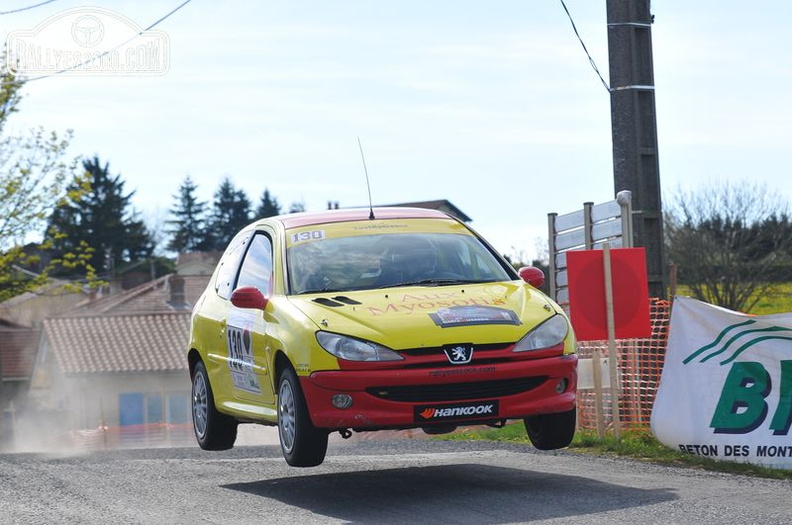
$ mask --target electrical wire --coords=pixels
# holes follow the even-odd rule
[[[44,75],[23,79],[22,82],[27,83],[52,77],[78,68],[104,57],[142,35],[143,33],[152,29],[170,17],[193,0],[186,0],[173,9],[125,41],[112,48],[105,51],[99,55],[67,68]],[[2,85],[12,84],[7,82]]]
[[[590,54],[587,48],[578,31],[574,21],[564,1],[565,0],[560,0],[561,4],[569,19],[571,23],[573,30],[586,54],[591,65],[594,70],[598,76],[605,89],[610,93],[612,90],[601,74],[594,60]]]
[[[20,8],[7,11],[1,11],[0,16],[5,15],[13,14],[33,9],[42,6],[43,6],[54,2],[58,0],[46,0],[46,1]]]
[[[181,4],[179,5],[146,28],[137,35],[138,37],[143,31],[147,31],[152,29],[171,16],[193,0],[186,0]]]

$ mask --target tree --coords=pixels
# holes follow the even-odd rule
[[[84,174],[89,189],[55,210],[50,218],[50,233],[56,254],[70,251],[79,243],[84,243],[95,249],[89,264],[99,272],[113,274],[115,269],[125,264],[137,262],[150,257],[153,251],[153,244],[146,226],[135,210],[131,208],[131,199],[135,192],[124,194],[124,183],[119,175],[111,176],[108,163],[102,164],[96,155],[93,159],[83,161]],[[78,175],[69,189],[74,188],[81,184],[83,175]]]
[[[80,183],[67,192],[67,181],[77,162],[67,159],[67,150],[72,135],[69,130],[62,138],[57,133],[38,128],[16,135],[3,134],[8,117],[17,111],[21,97],[20,90],[25,83],[6,70],[0,76],[0,300],[4,300],[26,291],[36,290],[49,281],[49,277],[54,271],[69,272],[81,266],[90,284],[97,285],[94,273],[88,264],[91,249],[83,244],[76,244],[60,258],[48,259],[40,257],[51,247],[50,241],[34,242],[29,238],[43,229],[52,210],[62,205],[70,197],[76,197],[84,188]]]
[[[763,185],[750,182],[743,182],[738,185],[727,184],[710,185],[697,191],[675,191],[673,200],[667,205],[664,218],[667,256],[678,268],[680,282],[686,284],[697,299],[735,310],[750,312],[757,302],[773,288],[774,280],[791,278],[789,259],[792,248],[787,204]]]
[[[171,227],[167,232],[172,236],[167,248],[180,253],[210,250],[212,241],[208,234],[207,225],[207,202],[199,201],[196,195],[197,187],[188,175],[179,188],[178,194],[173,196],[174,205],[170,212],[173,219],[166,222]]]
[[[24,83],[9,71],[5,71],[0,77],[2,84],[0,87],[0,132],[2,132],[5,124],[10,115],[18,111],[18,105],[22,97],[20,91]],[[3,62],[5,62],[5,54],[2,55]]]
[[[224,250],[235,234],[250,222],[251,208],[251,202],[243,190],[237,190],[229,178],[225,177],[215,193],[210,224],[210,229],[212,236],[213,250]]]
[[[272,197],[267,189],[265,189],[261,197],[260,203],[256,211],[256,218],[263,218],[281,215],[281,209],[276,197]]]
[[[306,211],[306,206],[304,202],[300,201],[301,202],[293,202],[290,206],[288,212],[289,213],[297,213]]]

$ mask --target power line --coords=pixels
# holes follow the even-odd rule
[[[171,16],[193,0],[186,0],[181,4],[179,5],[146,28],[142,31],[146,31],[152,29]],[[139,32],[138,36],[141,34]]]
[[[0,16],[6,15],[17,13],[29,10],[42,6],[43,6],[54,2],[58,0],[47,0],[36,4],[12,10],[0,12]]]
[[[193,0],[186,0],[148,26],[143,29],[125,41],[107,50],[100,54],[73,66],[41,76],[24,79],[21,81],[25,83],[44,79],[74,70],[104,57],[142,35],[143,33],[152,29],[170,17]],[[4,82],[3,85],[7,85],[12,84],[9,82]]]
[[[577,37],[582,47],[585,52],[592,67],[598,76],[603,85],[608,92],[612,92],[610,87],[601,74],[594,60],[590,54],[587,48],[578,31],[574,21],[564,1],[565,0],[560,0],[561,3],[570,21],[575,34]]]

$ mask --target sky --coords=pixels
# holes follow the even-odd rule
[[[161,228],[187,175],[198,185],[198,197],[208,202],[226,175],[256,203],[266,188],[284,208],[300,202],[310,211],[323,210],[331,200],[343,207],[369,205],[358,137],[363,147],[374,205],[447,199],[473,219],[470,225],[503,253],[528,261],[546,249],[548,212],[567,213],[614,198],[609,95],[589,63],[559,0],[433,1],[220,1],[194,0],[154,27],[165,61],[150,67],[155,74],[114,74],[100,70],[90,75],[57,74],[27,82],[22,103],[5,130],[14,133],[34,127],[75,133],[68,154],[88,158],[97,156],[135,192],[132,204],[150,224]],[[789,159],[792,148],[792,32],[788,31],[792,3],[779,1],[657,0],[652,2],[654,67],[661,188],[666,202],[679,190],[699,190],[720,182],[757,181],[792,201]],[[105,43],[115,40],[122,50],[147,43],[143,37],[126,42],[128,29],[117,16],[146,28],[176,7],[184,0],[74,2],[58,0],[36,8],[0,16],[2,38],[39,39],[36,28],[56,28],[75,7],[103,23]],[[565,0],[581,36],[606,81],[609,75],[605,0]],[[43,0],[2,0],[0,13],[30,6]]]

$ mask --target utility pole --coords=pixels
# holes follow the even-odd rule
[[[651,33],[652,17],[650,10],[650,0],[606,0],[609,56],[614,180],[614,194],[626,189],[632,192],[634,247],[646,247],[649,296],[666,298],[666,286],[661,197],[659,170]]]

